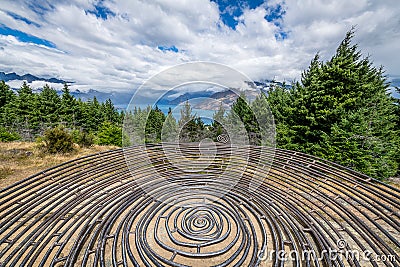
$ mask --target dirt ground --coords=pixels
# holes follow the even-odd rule
[[[44,154],[37,148],[37,144],[33,142],[10,142],[8,143],[0,142],[0,189],[8,186],[18,181],[51,167],[83,156],[118,148],[114,146],[101,146],[95,145],[89,148],[81,148],[76,145],[75,147],[75,151],[67,154],[58,154],[52,155]]]

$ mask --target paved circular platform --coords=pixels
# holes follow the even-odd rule
[[[0,266],[17,266],[400,266],[400,191],[383,183],[332,163],[305,154],[282,150],[254,147],[232,148],[222,144],[217,146],[211,162],[202,160],[198,147],[192,144],[177,146],[165,145],[138,146],[96,154],[65,163],[28,178],[0,191]],[[165,154],[165,147],[186,158],[184,162],[174,162],[174,153]],[[127,157],[137,164],[126,164]],[[243,160],[242,151],[250,156]],[[192,160],[197,164],[186,164]]]

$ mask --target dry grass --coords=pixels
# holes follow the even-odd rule
[[[400,177],[393,177],[395,178],[391,178],[388,180],[388,184],[397,188],[400,189]]]
[[[77,145],[75,151],[67,154],[54,154],[56,155],[43,154],[37,147],[36,143],[28,142],[14,142],[6,143],[0,142],[0,188],[4,188],[16,182],[50,167],[63,163],[63,162],[78,158],[83,156],[107,150],[115,149],[118,147],[112,146],[98,146],[96,145],[89,148],[80,148]]]

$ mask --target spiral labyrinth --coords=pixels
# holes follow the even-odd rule
[[[68,162],[39,173],[0,191],[0,266],[400,266],[400,190],[396,188],[330,162],[297,152],[256,147],[232,148],[220,142],[211,161],[203,161],[198,146],[194,144],[175,146],[171,144],[139,146],[99,153]],[[178,166],[174,163],[173,150],[187,159]],[[247,161],[239,156],[250,151]],[[127,165],[127,158],[136,163]],[[196,163],[191,165],[183,166],[192,160]],[[165,146],[170,149],[167,157]]]

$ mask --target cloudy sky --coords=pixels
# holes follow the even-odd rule
[[[226,64],[244,73],[254,80],[266,79],[287,80],[299,79],[301,71],[307,67],[314,54],[319,51],[323,59],[329,58],[352,25],[356,26],[356,41],[364,55],[369,54],[376,65],[384,65],[387,74],[393,77],[400,77],[400,6],[398,0],[284,0],[238,0],[234,1],[220,0],[62,0],[55,1],[40,0],[0,0],[0,71],[22,74],[29,73],[39,76],[56,77],[75,82],[73,87],[81,89],[114,90],[132,90],[156,73],[174,65],[192,61],[209,61]]]

